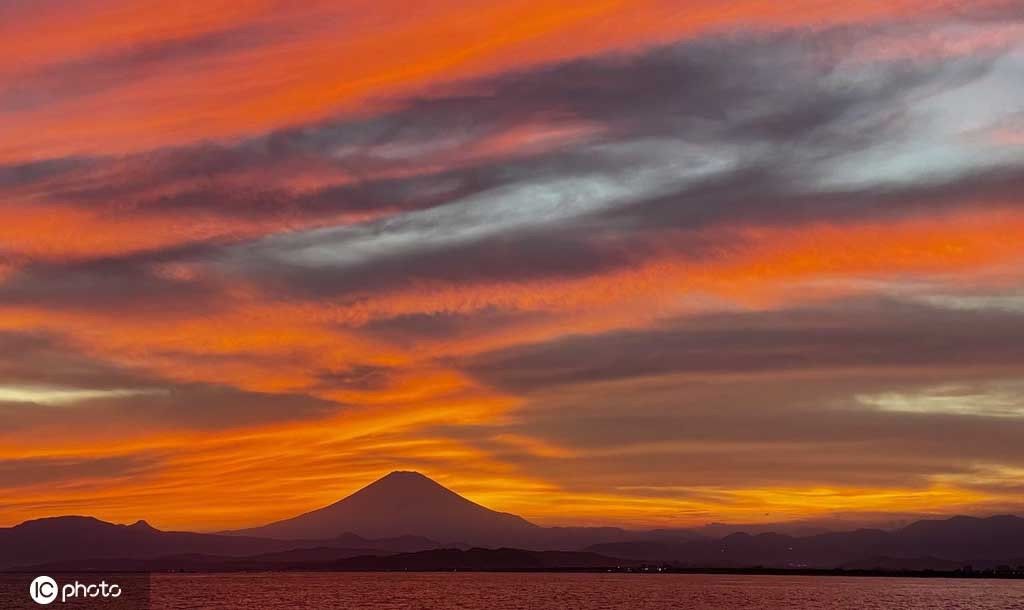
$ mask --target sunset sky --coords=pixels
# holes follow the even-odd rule
[[[930,514],[1024,512],[1024,3],[1018,0],[685,1],[409,0],[0,0],[0,527],[42,516],[84,514],[122,523],[144,518],[158,528],[210,530],[257,525],[328,504],[394,469],[418,470],[479,503],[541,523],[660,527],[814,519],[887,520]]]

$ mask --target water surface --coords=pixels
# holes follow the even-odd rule
[[[784,609],[919,610],[1024,610],[1024,581],[992,580],[785,576],[656,574],[455,573],[284,573],[207,574],[154,574],[152,582],[153,608],[161,610],[193,609],[260,609],[327,608],[401,610],[518,610],[621,609],[636,610],[722,610],[732,608],[779,610]]]

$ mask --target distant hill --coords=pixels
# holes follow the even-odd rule
[[[535,536],[540,528],[516,515],[494,511],[468,500],[419,473],[398,471],[393,472],[333,504],[298,516],[259,527],[224,533],[280,539],[313,538],[330,538],[344,532],[375,538],[408,535],[424,536],[441,542],[494,546],[514,543]]]
[[[919,521],[894,531],[863,529],[847,532],[836,532],[800,537],[771,533],[754,535],[738,533],[715,539],[680,541],[641,540],[591,545],[589,551],[625,558],[665,561],[694,566],[744,567],[749,566],[834,568],[846,565],[862,567],[874,557],[880,566],[913,565],[947,566],[1002,561],[1015,561],[1024,554],[1024,518],[1005,515],[986,518],[958,517],[942,520]]]
[[[219,556],[250,556],[265,553],[292,551],[298,548],[325,547],[353,549],[355,554],[402,552],[436,548],[438,543],[424,538],[407,537],[372,540],[349,534],[326,540],[289,540],[181,532],[168,532],[155,529],[143,521],[130,525],[113,524],[90,517],[68,516],[32,520],[10,528],[0,528],[0,569],[56,561],[90,560],[99,558],[138,559],[183,554],[207,554]]]
[[[1001,515],[982,519],[974,517],[958,516],[943,520],[924,520],[913,523],[895,533],[896,547],[904,552],[901,556],[911,549],[923,556],[951,559],[970,558],[1003,558],[1024,556],[1024,518],[1008,515]]]
[[[0,567],[59,559],[63,560],[94,557],[141,557],[183,553],[216,553],[226,555],[246,555],[277,550],[285,550],[291,545],[275,540],[222,536],[181,532],[162,532],[141,521],[131,525],[117,525],[89,517],[68,516],[33,520],[11,528],[0,528]]]

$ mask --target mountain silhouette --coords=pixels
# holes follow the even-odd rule
[[[329,548],[332,556],[351,556],[359,554],[409,552],[437,548],[439,543],[423,538],[411,537],[371,540],[349,534],[326,540],[289,540],[181,532],[160,531],[142,520],[130,525],[113,524],[90,517],[66,516],[31,520],[10,528],[0,528],[0,569],[58,561],[94,560],[102,558],[138,559],[187,554],[207,554],[222,557],[244,557],[269,553],[291,552],[297,549]]]
[[[333,504],[298,516],[259,527],[224,533],[277,539],[330,538],[348,532],[371,538],[381,538],[408,535],[424,536],[448,544],[456,543],[469,545],[496,546],[515,543],[524,537],[533,539],[541,528],[518,516],[491,510],[469,500],[417,472],[395,471]]]
[[[954,569],[958,566],[1024,566],[1024,518],[1006,515],[983,518],[961,516],[938,520],[921,520],[896,530],[864,529],[799,536],[774,532],[738,532],[716,538],[681,529],[630,531],[617,528],[569,527],[539,527],[515,515],[494,511],[471,501],[415,472],[394,472],[329,506],[261,527],[219,534],[161,531],[142,521],[124,526],[81,516],[42,518],[0,530],[0,571],[43,565],[61,569],[200,570],[279,569],[533,569],[594,567],[615,559],[637,562],[662,562],[685,568],[811,568]]]
[[[221,536],[183,532],[160,532],[143,521],[130,525],[111,524],[91,517],[67,516],[32,520],[10,528],[0,528],[0,568],[59,559],[63,560],[102,557],[141,557],[190,552],[197,553],[209,552],[224,555],[244,555],[288,549],[290,545],[276,540]]]
[[[773,533],[735,533],[718,539],[685,537],[653,538],[658,532],[631,532],[641,540],[593,545],[583,549],[544,551],[515,548],[483,549],[452,549],[423,537],[410,537],[370,540],[349,533],[325,542],[160,531],[142,522],[131,525],[117,525],[86,517],[63,517],[37,520],[0,530],[0,570],[38,571],[171,571],[304,570],[591,569],[647,563],[667,564],[682,568],[705,568],[850,569],[898,572],[904,570],[955,570],[968,566],[985,569],[1024,565],[1024,519],[1009,515],[983,519],[968,517],[918,522],[893,532],[867,529],[799,537]]]
[[[757,534],[735,533],[722,538],[684,541],[642,540],[591,545],[588,551],[623,558],[674,562],[693,566],[747,567],[751,566],[832,568],[852,565],[863,567],[873,561],[879,562],[876,567],[891,567],[902,563],[921,565],[926,561],[933,565],[983,565],[987,562],[1009,562],[1015,565],[1024,563],[1024,518],[1002,515],[985,518],[959,516],[947,519],[918,521],[895,531],[864,529],[847,532],[835,532],[801,537],[772,533]]]
[[[911,549],[923,555],[940,558],[953,558],[964,557],[967,550],[972,551],[974,557],[1024,557],[1024,519],[1010,515],[999,515],[983,519],[966,516],[958,516],[943,520],[922,520],[911,524],[897,532],[897,542],[901,550]]]

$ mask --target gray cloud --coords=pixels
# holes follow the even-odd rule
[[[215,61],[228,54],[261,46],[273,41],[283,39],[294,34],[265,26],[250,25],[183,37],[157,40],[113,51],[42,66],[20,76],[15,84],[0,93],[0,112],[14,112],[25,109],[33,109],[95,95],[100,92],[144,80],[156,71],[167,70],[187,70],[204,61]]]
[[[99,292],[207,299],[217,287],[155,280],[141,263],[155,257],[217,263],[217,273],[242,276],[286,297],[362,299],[413,282],[465,282],[577,277],[627,267],[661,255],[708,257],[731,245],[708,240],[707,228],[888,219],[968,206],[1017,205],[1024,168],[1012,158],[987,155],[962,143],[942,118],[944,95],[1011,90],[1016,66],[1001,48],[964,59],[928,58],[857,63],[848,57],[866,37],[900,35],[902,25],[805,33],[716,37],[630,54],[597,57],[445,87],[428,96],[393,103],[394,110],[370,119],[326,121],[233,143],[212,143],[114,159],[67,160],[0,168],[0,180],[52,198],[120,216],[177,213],[204,219],[266,219],[287,228],[295,221],[345,212],[383,214],[385,218],[354,225],[288,233],[245,244],[226,236],[202,248],[188,246],[103,261],[102,279],[82,268],[30,270],[10,284],[0,300],[20,303],[59,294],[61,304],[90,307]],[[556,142],[552,149],[453,163],[444,155],[456,155],[477,142],[525,125],[595,125],[595,133],[579,141]],[[950,149],[944,164],[965,160],[959,171],[924,172],[921,166],[906,169],[913,181],[861,181],[854,160],[882,160],[890,150],[895,168],[908,150],[937,150],[938,143]],[[298,192],[274,177],[312,169],[349,177]],[[249,188],[227,178],[240,174],[265,176]],[[66,273],[72,282],[49,281]]]
[[[375,173],[420,168],[443,152],[457,152],[469,144],[523,125],[587,124],[599,126],[606,141],[629,141],[675,134],[698,146],[770,144],[759,158],[800,165],[830,154],[854,151],[907,134],[909,126],[901,122],[922,98],[984,77],[998,57],[987,56],[951,62],[942,59],[881,63],[864,68],[845,66],[844,55],[867,34],[899,35],[899,31],[857,29],[810,34],[739,35],[729,39],[711,38],[629,55],[599,57],[452,86],[431,96],[394,102],[398,109],[370,119],[332,121],[285,130],[234,144],[205,144],[110,160],[104,176],[114,180],[92,181],[81,175],[55,187],[55,195],[97,202],[107,201],[125,211],[207,206],[212,214],[223,195],[253,205],[227,205],[224,214],[257,213],[267,201],[287,199],[297,213],[320,209],[390,205],[374,188],[401,189],[407,178],[374,179]],[[315,194],[295,197],[269,186],[252,193],[231,193],[213,184],[172,197],[146,198],[143,194],[155,186],[193,178],[213,179],[237,171],[298,167],[331,168],[368,179],[355,186],[326,187]],[[478,189],[601,168],[600,160],[570,144],[549,152],[493,162],[481,161],[456,170],[441,170],[436,180],[478,182]],[[430,173],[408,179],[408,186],[421,191]],[[615,169],[617,160],[611,159],[602,169]],[[142,199],[126,207],[125,196]]]
[[[160,456],[147,454],[135,454],[116,457],[57,458],[49,457],[0,460],[0,487],[12,490],[19,487],[58,483],[68,481],[80,482],[84,480],[99,479],[117,480],[135,476],[157,467],[161,461]]]
[[[484,124],[493,115],[499,123],[515,109],[521,121],[544,115],[602,125],[602,138],[548,154],[501,163],[500,170],[473,169],[479,175],[490,170],[497,179],[478,181],[476,193],[455,195],[447,202],[358,226],[294,233],[241,247],[235,255],[256,276],[282,277],[300,293],[340,294],[412,280],[473,281],[477,275],[510,280],[596,273],[620,264],[636,264],[651,243],[688,254],[708,255],[702,230],[709,227],[893,218],[960,206],[985,206],[985,199],[1015,205],[1022,167],[1002,156],[985,157],[969,146],[960,152],[952,132],[933,125],[947,92],[989,87],[996,71],[1003,84],[1013,69],[992,67],[1002,56],[951,62],[928,60],[848,68],[839,59],[843,34],[832,32],[816,37],[781,36],[708,41],[655,50],[643,55],[592,59],[475,84],[468,93],[415,101],[402,112],[427,124],[445,125],[446,117]],[[924,145],[920,139],[932,129],[952,155],[972,159],[959,171],[924,172],[921,167],[907,168],[912,181],[861,182],[851,160]],[[530,259],[544,241],[551,253],[541,265]],[[815,50],[830,44],[825,62]],[[504,267],[488,264],[500,255]]]
[[[412,314],[371,320],[357,327],[371,336],[398,342],[405,342],[419,340],[451,339],[481,335],[493,329],[542,319],[543,314],[505,310],[496,308],[485,308],[468,314],[464,313],[444,312],[425,314]]]
[[[223,305],[223,287],[218,280],[208,277],[181,278],[161,272],[161,263],[194,259],[197,253],[210,250],[206,247],[198,248],[181,247],[171,250],[153,253],[143,252],[128,257],[101,259],[71,263],[34,263],[22,266],[0,283],[0,306],[42,306],[48,309],[71,309],[101,311],[126,311],[137,315],[170,312],[183,308],[202,308],[212,312]]]
[[[369,365],[354,365],[340,370],[324,371],[319,374],[320,386],[324,388],[348,390],[365,391],[384,390],[392,385],[394,370],[388,367]]]
[[[924,489],[944,477],[961,477],[982,487],[1009,483],[986,483],[985,471],[994,465],[1024,467],[1024,450],[1018,440],[1024,432],[1024,418],[1013,419],[957,415],[944,412],[887,412],[865,407],[855,397],[863,392],[922,391],[951,379],[946,372],[896,373],[878,370],[798,379],[781,376],[714,378],[670,377],[577,388],[572,392],[538,391],[508,424],[434,430],[482,447],[530,472],[542,472],[568,489],[603,493],[621,486],[638,495],[685,497],[685,490],[788,487],[863,487]],[[563,449],[564,453],[549,456],[532,454],[499,441],[506,433],[533,438]]]
[[[194,384],[163,381],[158,389],[124,395],[113,393],[107,396],[85,397],[68,404],[53,405],[28,402],[0,402],[0,425],[6,433],[31,430],[36,432],[56,428],[69,430],[76,434],[114,435],[123,438],[149,430],[228,430],[270,423],[322,418],[337,413],[342,407],[336,403],[301,394],[274,394],[242,391],[234,388],[209,384]],[[45,395],[50,386],[32,391]]]
[[[201,429],[222,429],[280,421],[329,416],[343,407],[339,404],[305,395],[249,392],[225,386],[175,381],[142,370],[107,363],[79,353],[64,337],[34,333],[0,333],[0,411],[0,429],[7,433],[56,425],[68,431],[117,430],[129,435],[139,428],[155,426]]]
[[[724,313],[670,320],[646,329],[573,336],[466,357],[452,362],[483,382],[527,399],[506,423],[463,428],[445,427],[434,431],[477,445],[529,471],[543,472],[568,489],[590,493],[628,486],[631,494],[679,497],[687,489],[785,487],[862,487],[924,489],[952,479],[982,491],[1005,493],[1011,482],[1002,468],[1023,468],[1024,402],[1015,397],[1024,374],[1020,312],[1003,308],[944,308],[890,300],[856,300],[780,311]],[[501,441],[505,435],[533,438],[563,450],[555,454],[535,453]]]
[[[506,349],[473,357],[461,366],[485,381],[514,391],[531,391],[559,385],[672,374],[719,375],[797,372],[812,373],[854,368],[919,368],[968,369],[972,367],[1003,368],[1024,373],[1024,319],[1015,312],[994,310],[959,311],[891,301],[838,304],[826,309],[797,309],[783,312],[724,314],[682,319],[645,330],[630,330],[590,336],[571,336],[544,343]]]
[[[7,332],[0,332],[0,384],[11,385],[66,387],[102,390],[125,389],[142,389],[151,387],[157,382],[152,377],[93,359],[79,353],[67,343],[66,338],[39,332]]]

